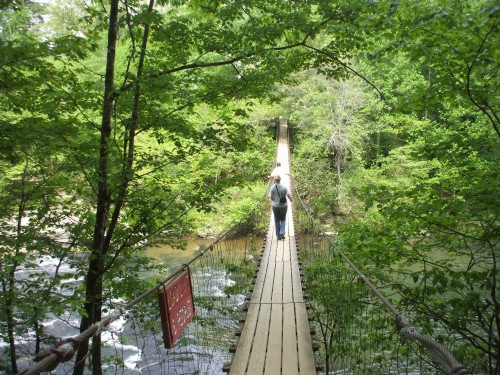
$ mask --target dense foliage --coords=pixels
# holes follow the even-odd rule
[[[277,114],[274,105],[278,100],[296,128],[293,172],[316,216],[340,218],[338,242],[376,281],[392,283],[400,304],[413,312],[417,323],[434,332],[459,334],[454,343],[459,358],[479,372],[498,373],[500,314],[498,254],[499,57],[498,5],[488,0],[376,1],[312,0],[164,1],[60,1],[44,2],[9,0],[0,2],[0,166],[1,280],[0,337],[8,344],[9,372],[17,373],[18,343],[28,332],[35,332],[37,352],[46,338],[41,322],[48,313],[58,314],[64,310],[79,311],[81,331],[101,318],[108,301],[137,294],[140,270],[151,266],[141,255],[141,246],[156,240],[164,240],[202,225],[196,211],[210,212],[218,201],[232,212],[243,212],[265,187],[264,178],[271,166],[273,135],[267,120]],[[94,374],[101,374],[100,337],[96,336],[93,347],[81,346],[78,359],[85,359],[90,349]],[[197,229],[208,235],[221,227]],[[230,217],[220,227],[236,220]]]
[[[257,92],[264,92],[272,80],[265,74],[249,71],[228,54],[252,55],[231,41],[240,34],[210,10],[163,4],[146,7],[140,2],[95,4],[53,3],[50,7],[30,1],[2,5],[1,16],[2,127],[0,167],[3,175],[1,190],[2,254],[0,260],[2,291],[0,315],[2,340],[9,344],[10,372],[16,373],[18,355],[18,343],[34,330],[36,339],[35,351],[39,351],[46,334],[41,323],[48,312],[58,315],[64,311],[78,311],[82,317],[81,331],[101,318],[104,302],[132,297],[141,292],[139,272],[152,266],[141,255],[140,248],[155,241],[164,241],[193,230],[193,210],[208,211],[232,189],[238,186],[243,190],[265,189],[264,177],[271,164],[274,134],[265,120],[269,115],[263,110],[260,117],[246,115]],[[99,341],[97,336],[94,340],[93,366],[96,373],[101,371]],[[79,355],[87,357],[87,348],[82,346]]]
[[[285,107],[297,129],[293,160],[297,185],[314,215],[322,218],[325,231],[338,233],[335,242],[378,285],[391,287],[394,303],[411,317],[413,323],[451,348],[459,360],[474,373],[498,374],[500,362],[500,317],[499,228],[500,145],[498,114],[498,47],[500,39],[498,27],[498,6],[487,2],[438,2],[403,2],[388,10],[387,22],[380,22],[377,35],[370,36],[367,49],[360,50],[353,64],[374,87],[361,87],[359,78],[334,82],[312,72],[297,76],[298,84],[287,87]]]

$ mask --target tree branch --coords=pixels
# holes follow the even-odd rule
[[[363,75],[359,73],[354,69],[347,64],[341,61],[340,59],[325,51],[304,43],[305,47],[325,56],[335,61],[347,70],[354,74],[355,75],[360,78],[376,90],[382,100],[385,102],[385,98],[383,94],[376,86],[376,85],[369,80]]]

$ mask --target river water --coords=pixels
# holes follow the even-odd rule
[[[229,341],[222,344],[212,345],[210,327],[202,327],[209,333],[202,333],[205,337],[198,345],[198,338],[189,337],[194,334],[187,331],[186,337],[181,337],[176,345],[175,350],[166,350],[161,343],[161,332],[147,333],[142,332],[139,337],[137,331],[126,318],[122,317],[112,323],[102,334],[102,338],[107,347],[103,351],[105,356],[118,356],[123,364],[122,368],[111,365],[106,365],[104,373],[109,374],[215,374],[222,374],[222,365],[227,360]],[[169,273],[180,268],[209,247],[214,241],[209,239],[185,237],[181,239],[186,245],[184,251],[165,245],[147,248],[143,251],[146,257],[168,266]],[[61,339],[78,335],[79,316],[66,312],[60,316],[48,316],[44,323],[46,334],[54,337],[54,343]],[[210,279],[210,286],[202,286],[204,295],[223,296],[224,288],[234,283],[222,268],[215,269],[208,266],[201,270],[202,275],[196,275],[197,278],[202,277]],[[24,352],[34,352],[33,343],[29,335],[17,342]],[[57,375],[71,373],[72,361],[61,365],[50,374]],[[240,306],[244,300],[244,295],[236,295],[227,300],[227,305]],[[38,261],[44,264],[44,268],[57,265],[57,260],[45,256]],[[28,357],[21,357],[18,362],[19,369],[25,369],[33,364]],[[226,330],[233,335],[237,327],[228,319]],[[7,360],[6,353],[7,345],[0,343],[3,359]],[[74,279],[67,282],[78,284],[83,280]],[[19,273],[19,277],[29,277],[29,274],[23,275],[22,269]],[[159,276],[144,274],[144,278],[149,278]],[[9,373],[0,368],[0,375]],[[63,271],[72,272],[69,268],[62,267]],[[204,356],[209,358],[199,361]],[[197,282],[193,275],[193,283]]]
[[[185,264],[205,250],[213,243],[214,240],[195,237],[184,237],[180,239],[185,243],[185,249],[181,250],[168,245],[162,245],[153,247],[149,247],[144,250],[144,255],[149,258],[154,259],[158,262],[168,265],[169,269],[175,269]]]

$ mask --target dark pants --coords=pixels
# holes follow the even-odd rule
[[[281,207],[274,207],[273,205],[272,209],[274,216],[276,235],[278,239],[285,235],[286,229],[286,220],[287,206]]]

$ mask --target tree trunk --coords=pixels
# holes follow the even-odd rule
[[[134,144],[139,115],[139,104],[141,93],[139,81],[142,76],[149,30],[149,25],[145,26],[138,67],[131,118],[125,137],[124,149],[125,155],[125,160],[122,170],[121,184],[116,196],[114,209],[107,229],[106,225],[109,217],[111,201],[108,183],[108,156],[109,138],[111,134],[111,121],[113,98],[115,49],[117,37],[117,24],[118,2],[114,0],[110,13],[110,21],[108,35],[108,57],[105,86],[104,104],[101,131],[101,142],[99,172],[98,198],[91,260],[86,280],[86,300],[85,309],[87,317],[82,318],[80,329],[81,333],[94,323],[101,320],[102,316],[101,310],[103,301],[102,291],[104,271],[108,266],[103,264],[103,256],[108,252],[113,234],[126,196],[129,183],[131,177],[134,158]],[[99,334],[93,338],[92,353],[92,363],[93,375],[102,375],[101,344],[101,338]],[[88,341],[79,346],[74,374],[79,375],[83,374],[85,362],[85,357],[88,351]],[[153,11],[154,0],[150,0],[148,11]]]
[[[33,327],[35,334],[35,354],[39,353],[41,349],[41,345],[43,329],[41,325],[40,324],[39,319],[38,308],[34,307],[34,318]]]
[[[141,94],[141,90],[140,81],[143,75],[143,70],[149,33],[149,25],[146,23],[142,40],[141,49],[134,88],[134,99],[129,123],[125,133],[124,152],[124,164],[122,169],[121,184],[115,200],[115,204],[108,231],[104,244],[105,248],[108,249],[111,242],[112,236],[118,222],[119,216],[125,200],[129,183],[131,179],[134,160],[135,142],[136,128],[137,130],[139,115],[139,106]],[[150,0],[147,12],[151,13],[154,5],[154,0]]]
[[[15,248],[14,259],[10,265],[10,269],[8,273],[8,280],[2,280],[3,293],[5,300],[5,313],[7,322],[7,326],[9,346],[9,354],[12,372],[15,374],[18,372],[15,339],[15,325],[14,312],[16,307],[15,302],[16,284],[15,273],[19,265],[19,261],[15,260],[20,253],[20,246],[18,242]],[[25,207],[27,200],[25,193],[25,187],[26,177],[28,173],[28,163],[27,161],[21,178],[21,195],[18,207],[16,235],[19,243],[22,230],[22,218],[24,217]]]
[[[110,203],[110,197],[108,177],[109,141],[111,133],[111,124],[114,96],[114,79],[116,47],[118,32],[118,18],[119,0],[111,0],[110,7],[108,34],[107,58],[103,104],[100,145],[100,156],[98,168],[98,190],[95,226],[89,266],[85,281],[86,295],[86,300],[84,308],[87,315],[82,318],[80,326],[80,332],[84,331],[94,323],[100,320],[102,301],[102,284],[103,272],[102,257],[104,253],[104,242]],[[81,343],[77,353],[75,368],[73,374],[82,375],[85,367],[85,360],[88,350],[88,341]],[[101,374],[100,349],[100,337],[94,338],[93,365],[94,375]]]
[[[80,325],[80,332],[84,331],[94,323],[101,320],[102,294],[102,264],[101,257],[90,261],[85,285],[86,291],[86,302],[84,308],[87,316],[82,317]],[[73,374],[83,374],[85,366],[86,357],[89,353],[89,342],[85,341],[81,343],[76,356],[75,367]],[[96,335],[93,339],[92,352],[92,366],[94,375],[101,374],[100,335]],[[94,271],[101,270],[98,272]]]
[[[9,345],[9,356],[11,364],[11,369],[14,374],[18,372],[17,366],[16,355],[16,350],[14,334],[13,304],[11,297],[10,299],[12,293],[10,292],[9,288],[5,282],[2,282],[2,290],[5,297],[4,304],[5,313],[7,322],[7,330]]]

